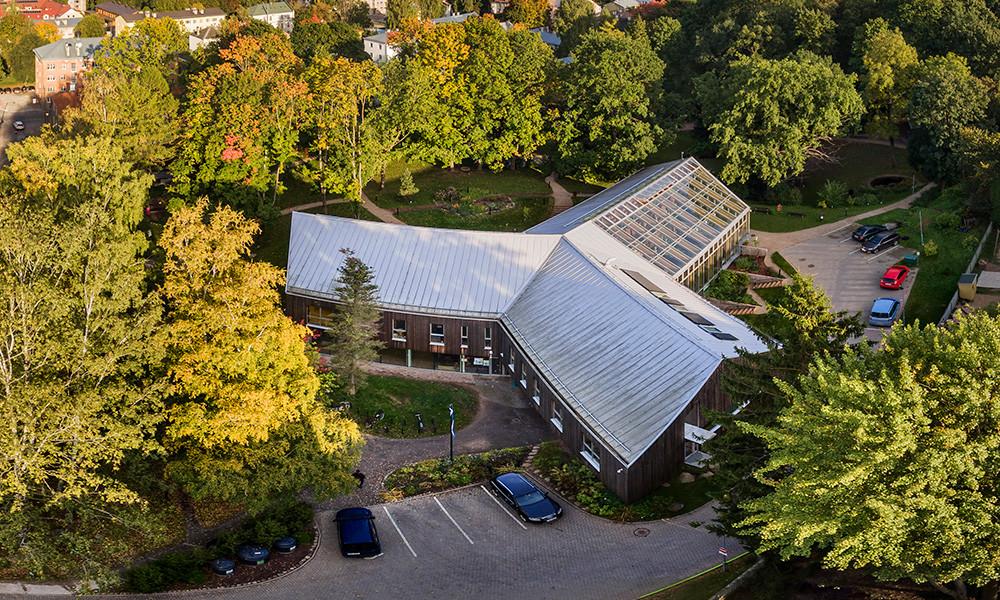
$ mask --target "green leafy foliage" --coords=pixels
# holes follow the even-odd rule
[[[77,37],[104,37],[106,26],[104,20],[95,13],[84,15],[74,28],[74,32]]]
[[[835,208],[840,207],[848,203],[849,197],[849,191],[846,184],[838,180],[827,180],[821,188],[817,198],[817,205],[821,208]]]
[[[988,550],[998,525],[994,507],[998,501],[992,473],[1000,454],[996,405],[1000,388],[1000,320],[984,314],[972,314],[945,328],[912,325],[894,328],[884,339],[881,351],[872,351],[863,346],[836,356],[818,356],[803,376],[781,382],[777,388],[786,402],[773,425],[758,424],[744,428],[765,443],[771,456],[754,471],[757,481],[771,492],[743,504],[747,517],[739,523],[743,531],[759,537],[761,551],[775,550],[784,558],[819,554],[826,566],[839,569],[862,568],[881,579],[932,582],[942,589],[950,583],[955,597],[962,597],[965,582],[981,586],[995,583],[1000,569],[1000,557]]]
[[[753,300],[747,292],[750,281],[748,274],[727,270],[723,270],[716,277],[704,292],[705,296],[721,300],[753,304]]]
[[[488,480],[497,475],[518,469],[526,458],[530,447],[517,447],[456,456],[454,462],[449,462],[446,458],[424,461],[397,469],[386,477],[384,497],[389,500],[396,500],[420,494],[437,492]]]

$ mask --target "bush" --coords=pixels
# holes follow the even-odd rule
[[[848,196],[848,189],[845,183],[838,180],[827,180],[820,189],[817,198],[817,206],[821,208],[834,208],[842,206],[846,204]]]
[[[879,203],[879,197],[875,194],[871,192],[867,192],[860,195],[855,198],[855,204],[865,206],[873,205]]]
[[[454,205],[460,203],[463,199],[462,194],[454,187],[449,186],[449,187],[438,190],[434,193],[434,198],[436,202],[448,205]]]
[[[961,223],[961,218],[957,213],[951,212],[942,212],[935,217],[933,221],[935,227],[945,230],[953,230],[958,228]]]
[[[803,202],[803,195],[801,189],[787,183],[782,183],[768,190],[765,196],[765,200],[768,204],[775,205],[781,204],[784,205],[801,205]]]
[[[385,484],[387,491],[383,493],[383,501],[392,501],[424,493],[441,491],[489,479],[499,474],[516,470],[523,462],[529,451],[527,446],[490,451],[478,454],[460,455],[451,464],[445,459],[436,459],[417,463],[397,469],[386,478]]]
[[[127,591],[141,593],[149,593],[165,591],[178,584],[198,585],[204,582],[206,577],[205,566],[207,562],[211,557],[207,550],[199,548],[177,552],[167,554],[151,562],[126,570],[123,576],[123,582]]]
[[[750,283],[749,276],[744,273],[739,273],[728,270],[723,270],[711,283],[704,293],[706,296],[720,300],[735,302],[753,303],[753,299],[747,294],[747,289]]]
[[[731,263],[731,268],[739,271],[756,272],[760,270],[759,264],[755,258],[750,256],[740,256]]]
[[[938,254],[939,250],[937,243],[932,240],[928,240],[923,246],[923,255],[927,257],[933,257]]]
[[[406,197],[417,194],[419,190],[414,182],[412,174],[408,168],[402,172],[399,181],[399,196]]]

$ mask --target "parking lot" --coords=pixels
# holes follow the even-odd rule
[[[6,164],[6,146],[12,142],[19,141],[30,135],[37,135],[51,110],[46,102],[42,100],[33,103],[34,92],[16,93],[0,94],[0,164]],[[13,125],[15,121],[21,121],[25,127],[22,131],[15,130]]]
[[[912,251],[904,247],[913,240],[903,240],[900,246],[873,255],[865,254],[860,251],[861,244],[850,238],[858,224],[852,223],[834,232],[814,238],[784,249],[780,252],[800,273],[811,275],[815,281],[830,297],[835,310],[860,313],[866,324],[873,300],[879,297],[890,297],[898,299],[904,306],[918,272],[916,268],[912,270],[901,290],[887,290],[879,287],[879,280],[887,268]],[[886,329],[882,328],[866,328],[866,337],[874,341],[880,340]]]
[[[725,545],[733,557],[741,551],[735,541],[722,539],[690,522],[707,522],[715,515],[710,505],[671,520],[629,524],[615,523],[586,514],[563,502],[564,516],[556,522],[544,525],[524,524],[481,485],[372,507],[383,548],[383,555],[371,560],[342,558],[339,551],[333,510],[319,513],[323,539],[315,557],[298,571],[278,580],[241,588],[185,593],[184,597],[242,599],[304,598],[398,599],[421,598],[536,598],[578,600],[630,600],[719,563],[719,547]]]

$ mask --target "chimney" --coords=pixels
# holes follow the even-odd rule
[[[78,57],[82,55],[81,54],[82,42],[76,42],[75,45],[76,50],[76,54]]]
[[[71,51],[72,43],[68,42],[65,45],[65,53],[67,57],[71,57]]]

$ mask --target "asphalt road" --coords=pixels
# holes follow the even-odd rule
[[[523,524],[484,487],[477,486],[372,507],[385,554],[373,560],[346,559],[340,556],[332,510],[319,513],[322,535],[317,555],[300,569],[280,579],[239,588],[175,593],[170,596],[224,600],[321,599],[435,599],[544,598],[548,600],[631,600],[720,563],[719,548],[725,544],[731,557],[742,551],[734,541],[726,540],[690,523],[711,521],[715,511],[708,505],[675,519],[623,525],[595,517],[564,504],[564,516],[555,523],[543,525]],[[107,596],[121,599],[129,596]]]
[[[6,164],[6,147],[12,142],[19,141],[30,135],[38,135],[45,119],[48,108],[45,102],[40,100],[36,103],[32,104],[33,93],[22,93],[18,94],[0,94],[0,164]],[[19,120],[25,124],[25,129],[21,131],[16,131],[13,126],[14,122]]]
[[[862,253],[858,242],[850,238],[857,224],[849,224],[839,230],[804,241],[781,251],[783,256],[801,273],[813,276],[815,282],[830,297],[834,309],[860,313],[866,324],[874,298],[889,297],[898,299],[904,305],[920,269],[912,269],[901,290],[887,290],[879,287],[879,280],[886,269],[911,251],[903,247],[909,242],[904,240],[903,245],[872,255]],[[888,329],[868,327],[865,337],[878,342]]]

